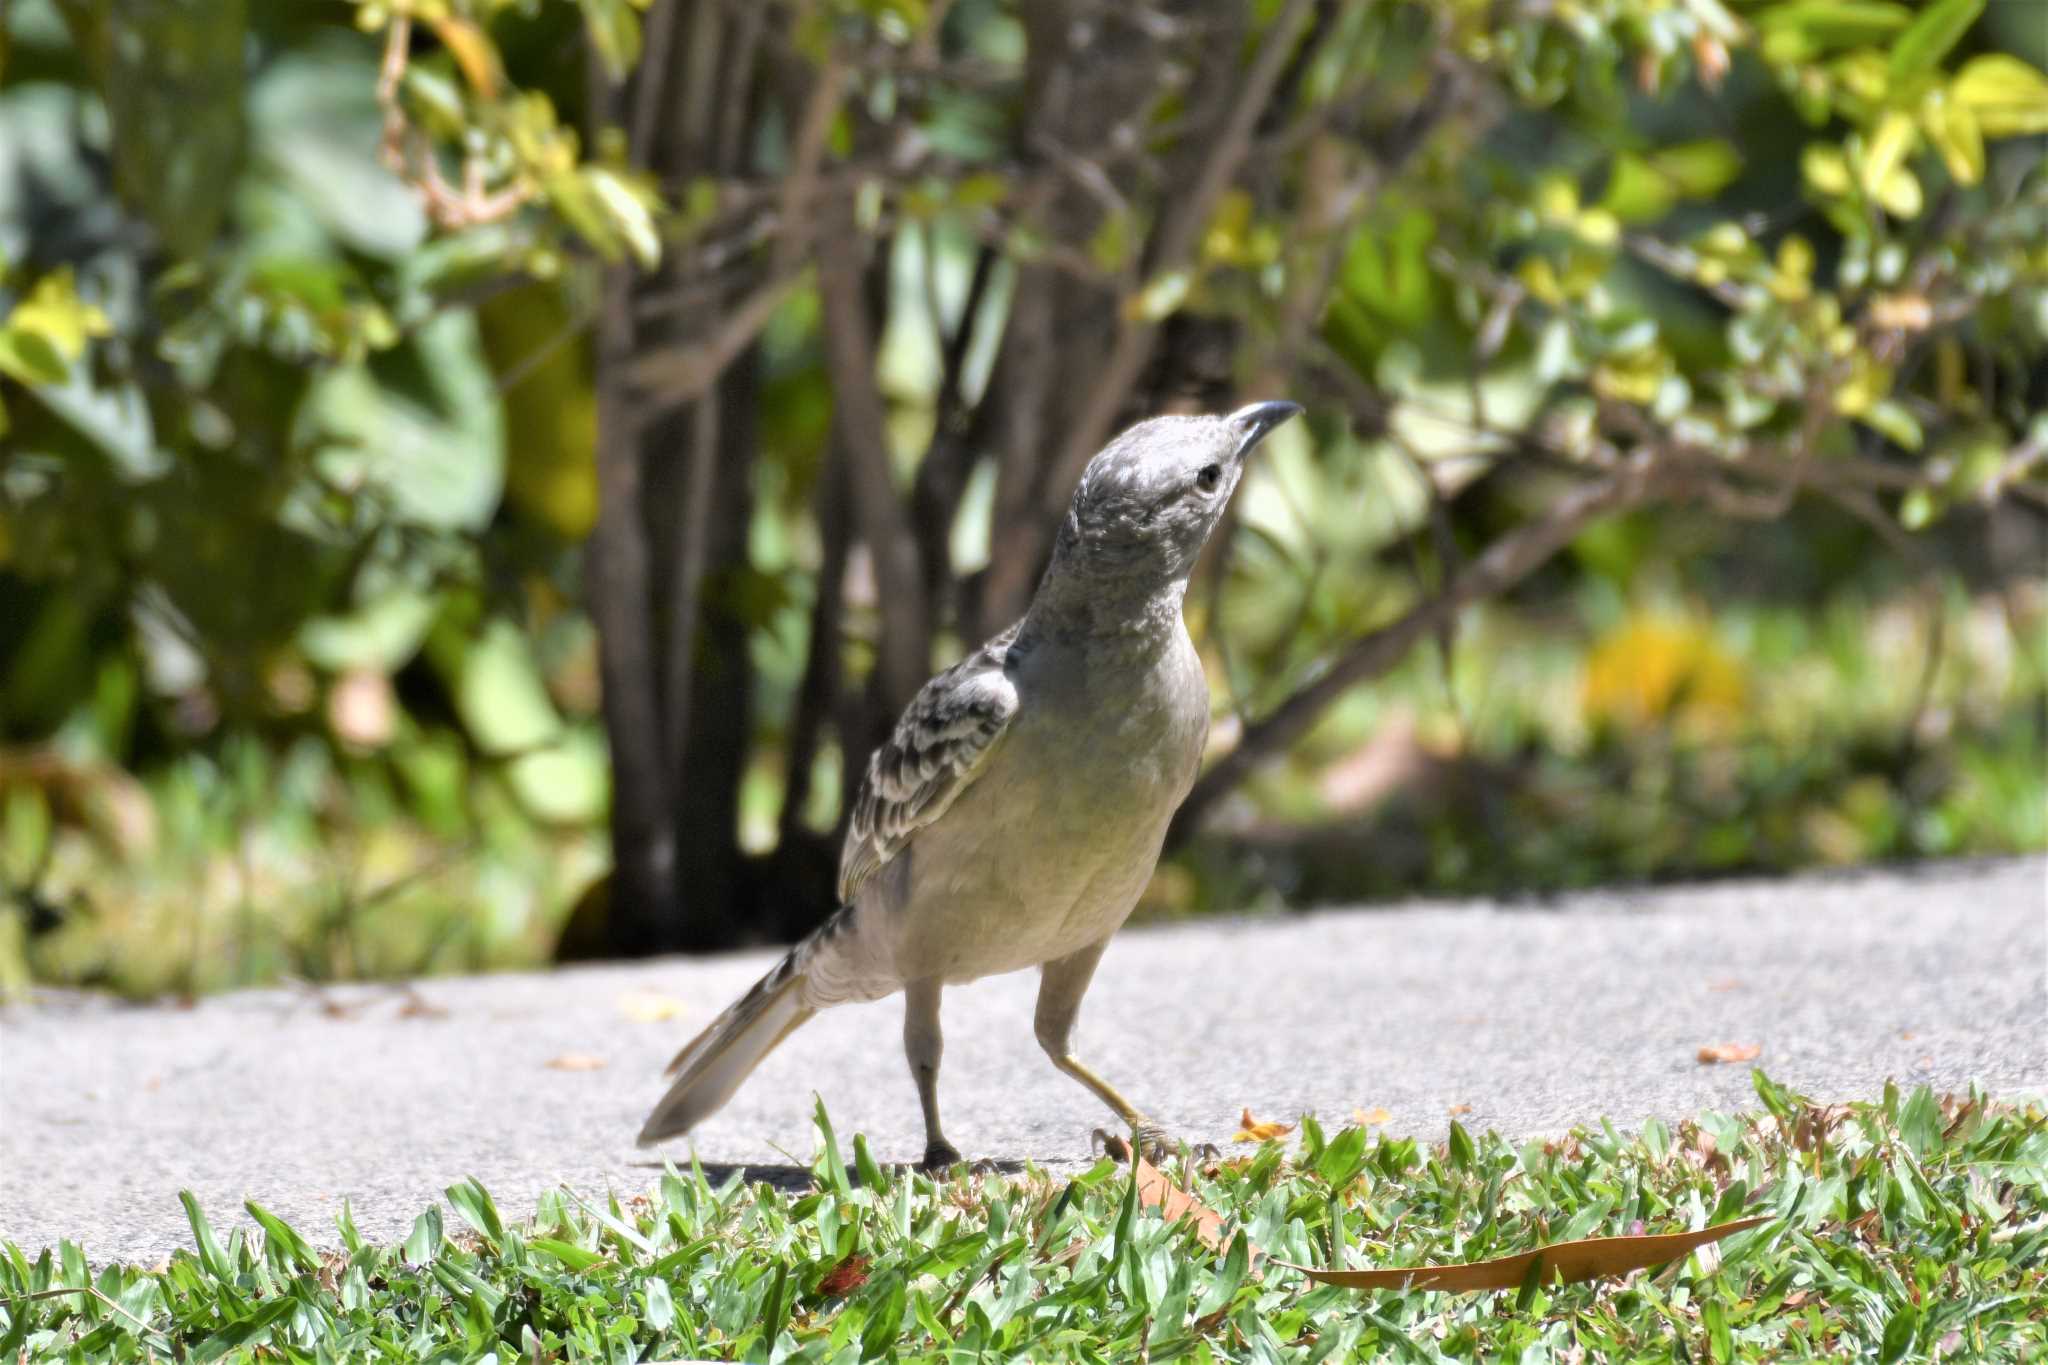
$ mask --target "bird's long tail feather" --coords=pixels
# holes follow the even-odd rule
[[[816,1012],[803,1002],[804,974],[798,969],[794,952],[682,1049],[667,1069],[675,1080],[650,1114],[637,1138],[642,1147],[686,1132],[723,1106],[746,1078],[772,1050]]]

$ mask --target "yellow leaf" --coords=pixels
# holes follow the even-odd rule
[[[1357,1124],[1362,1127],[1379,1126],[1391,1122],[1392,1114],[1383,1107],[1376,1106],[1370,1109],[1354,1109],[1352,1117]]]
[[[1967,106],[1933,95],[1923,102],[1921,120],[1928,137],[1941,155],[1951,175],[1959,184],[1970,185],[1981,180],[1985,167],[1985,155],[1980,126],[1976,116]]]
[[[1589,718],[1641,728],[1679,722],[1689,730],[1713,732],[1731,729],[1741,721],[1746,703],[1746,681],[1740,660],[1720,645],[1709,626],[1700,620],[1645,613],[1630,618],[1596,645],[1587,659],[1582,704]]]
[[[1919,216],[1924,203],[1923,192],[1919,181],[1910,169],[1901,166],[1894,169],[1876,191],[1876,197],[1887,212],[1898,218],[1909,219]]]
[[[495,98],[499,88],[501,72],[497,51],[488,36],[471,21],[453,16],[444,16],[434,21],[433,25],[441,41],[449,50],[471,87],[486,99]]]
[[[2048,78],[2023,60],[2002,52],[1978,56],[1966,63],[1949,87],[1950,98],[1973,113],[1984,136],[1998,137],[2048,132]]]
[[[1903,112],[1893,109],[1882,116],[1865,150],[1860,181],[1866,193],[1878,196],[1895,171],[1900,169],[1917,139],[1916,128],[1911,118]]]
[[[1814,143],[1807,145],[1802,154],[1802,171],[1808,184],[1823,194],[1838,195],[1847,193],[1852,183],[1847,162],[1840,149],[1826,144]]]
[[[1294,1125],[1274,1122],[1257,1122],[1248,1107],[1242,1111],[1239,1130],[1231,1140],[1238,1142],[1261,1142],[1278,1138],[1292,1132]]]
[[[44,338],[67,362],[75,362],[83,355],[88,339],[110,335],[112,326],[101,309],[78,298],[72,268],[66,265],[45,275],[3,321],[11,329],[33,332]]]

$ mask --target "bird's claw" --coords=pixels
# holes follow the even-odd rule
[[[929,1141],[919,1168],[929,1174],[943,1174],[962,1161],[961,1154],[949,1143],[942,1140]]]
[[[1183,1144],[1166,1129],[1148,1120],[1137,1123],[1133,1131],[1138,1152],[1147,1162],[1158,1165],[1182,1150]],[[1091,1132],[1091,1150],[1098,1148],[1118,1160],[1128,1160],[1131,1152],[1130,1141],[1121,1135],[1099,1128]],[[1215,1156],[1219,1154],[1214,1145],[1205,1143],[1189,1148],[1191,1154]]]
[[[1139,1153],[1148,1161],[1156,1165],[1162,1163],[1181,1149],[1181,1143],[1175,1136],[1159,1125],[1145,1120],[1135,1127],[1134,1136]]]

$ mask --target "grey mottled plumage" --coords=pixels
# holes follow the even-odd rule
[[[869,765],[849,822],[839,876],[840,910],[686,1047],[671,1066],[675,1079],[639,1134],[643,1144],[683,1133],[721,1106],[767,1052],[820,1008],[906,992],[904,1043],[925,1115],[928,1165],[958,1159],[941,1132],[935,1091],[940,1058],[939,997],[944,985],[1031,966],[1043,969],[1034,1029],[1047,1054],[1153,1142],[1162,1138],[1140,1112],[1072,1055],[1068,1038],[1097,960],[1151,875],[1170,819],[1194,780],[1210,720],[1207,681],[1180,614],[1188,577],[1259,439],[1300,409],[1277,401],[1253,405],[1227,417],[1160,417],[1126,430],[1090,462],[1077,487],[1048,568],[1024,618],[924,685]]]

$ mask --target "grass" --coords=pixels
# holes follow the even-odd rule
[[[220,1239],[188,1197],[196,1246],[157,1270],[115,1265],[92,1272],[85,1251],[69,1243],[35,1257],[0,1243],[0,1357],[9,1360],[734,1360],[1014,1359],[1098,1361],[1545,1360],[2040,1360],[2048,1353],[2048,1117],[2037,1107],[1920,1092],[1822,1108],[1757,1074],[1761,1112],[1619,1134],[1609,1125],[1526,1147],[1456,1128],[1435,1148],[1354,1128],[1327,1135],[1308,1119],[1292,1151],[1277,1143],[1176,1171],[1234,1230],[1222,1254],[1140,1206],[1130,1171],[1107,1161],[1066,1182],[1039,1172],[939,1180],[878,1168],[856,1136],[850,1170],[821,1107],[813,1187],[797,1194],[670,1169],[652,1195],[598,1206],[561,1191],[515,1227],[473,1181],[447,1191],[454,1225],[429,1208],[400,1246],[367,1246],[343,1214],[340,1251],[322,1251],[252,1204],[264,1234]],[[1316,1286],[1252,1257],[1246,1241],[1299,1263],[1397,1265],[1480,1259],[1567,1238],[1698,1227],[1747,1211],[1771,1221],[1673,1265],[1617,1281],[1489,1294],[1375,1293]]]

